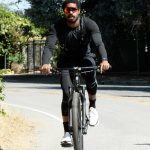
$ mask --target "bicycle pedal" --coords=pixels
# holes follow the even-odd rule
[[[86,135],[87,133],[87,131],[83,131],[83,134]]]
[[[84,134],[87,134],[88,126],[85,126],[82,130],[83,135]]]

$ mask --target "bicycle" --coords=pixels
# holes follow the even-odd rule
[[[58,68],[57,70],[59,71],[64,70],[68,70],[73,72],[73,87],[70,88],[70,94],[68,104],[69,108],[68,112],[69,112],[68,116],[69,118],[69,122],[70,134],[72,135],[73,139],[74,150],[83,150],[83,135],[87,134],[87,131],[89,123],[89,118],[87,114],[86,107],[85,86],[81,85],[80,79],[81,81],[81,74],[93,71],[98,69],[100,67],[94,66],[91,67],[81,67],[63,68]]]

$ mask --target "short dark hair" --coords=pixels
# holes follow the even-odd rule
[[[62,5],[62,9],[64,10],[64,9],[68,3],[75,3],[77,5],[78,9],[81,9],[81,3],[77,0],[65,0]]]

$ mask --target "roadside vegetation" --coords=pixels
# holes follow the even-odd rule
[[[0,56],[3,56],[7,58],[6,62],[7,68],[11,68],[11,64],[13,63],[24,64],[25,58],[25,47],[27,43],[31,40],[37,39],[39,38],[40,40],[41,36],[42,28],[38,28],[34,26],[34,25],[30,20],[30,19],[23,17],[25,16],[20,16],[14,12],[13,12],[9,10],[4,6],[0,4],[0,37],[1,41],[0,42]]]
[[[4,88],[3,78],[1,73],[0,71],[0,115],[5,115],[6,113],[4,109],[1,105],[1,102],[4,101],[5,97],[4,92],[3,94]]]
[[[150,38],[150,1],[148,0],[140,1],[142,0],[127,1],[129,0],[113,0],[109,1],[101,0],[84,0],[82,4],[82,14],[84,14],[95,20],[99,26],[102,33],[103,38],[108,54],[109,59],[113,67],[114,72],[115,71],[115,67],[122,65],[123,70],[126,68],[136,69],[136,51],[139,47],[140,51],[139,55],[144,56],[149,58],[149,52],[150,46],[149,42]],[[62,11],[61,6],[63,1],[57,0],[54,1],[50,0],[43,0],[45,1],[37,0],[27,0],[30,4],[32,8],[26,9],[24,13],[20,12],[13,12],[9,10],[4,6],[0,5],[0,38],[2,39],[0,42],[0,56],[6,56],[8,60],[7,64],[7,68],[11,68],[11,65],[13,62],[23,64],[26,58],[26,44],[33,40],[37,39],[41,39],[47,35],[48,29],[52,23],[54,23],[58,18],[62,16]],[[55,60],[59,52],[59,45],[53,59],[54,66],[56,64]],[[140,40],[139,45],[136,45],[137,40]],[[146,64],[149,64],[150,62],[147,60]],[[23,0],[19,0],[18,3]],[[144,68],[148,70],[150,68]],[[122,67],[118,67],[117,69]]]

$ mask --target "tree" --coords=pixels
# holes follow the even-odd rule
[[[7,55],[11,64],[12,61],[16,61],[19,62],[23,61],[22,48],[28,41],[29,39],[34,37],[36,36],[40,36],[40,32],[39,29],[35,28],[35,27],[31,22],[31,21],[25,18],[21,17],[10,11],[5,7],[1,5],[0,6],[0,40],[1,38],[0,45],[0,55]]]
[[[138,31],[138,39],[146,41],[149,48],[150,46],[149,42],[150,38],[150,0],[131,0],[133,1],[125,0],[83,0],[82,7],[86,13],[86,16],[89,16],[97,22],[100,28],[106,48],[108,49],[108,54],[114,63],[119,64],[121,62],[126,65],[128,59],[129,61],[128,55],[126,51],[131,48],[130,44],[134,46],[133,42],[135,42],[137,29]],[[44,1],[39,0],[33,1],[35,0],[28,0],[31,4],[31,9],[26,11],[27,16],[35,22],[37,26],[43,26],[48,29],[49,25],[56,21],[57,18],[62,15],[61,11],[61,7],[62,1],[60,0],[42,0]],[[129,55],[132,55],[132,50]],[[113,58],[114,55],[117,58]],[[129,46],[125,48],[125,46]],[[125,43],[128,42],[130,43]]]
[[[31,4],[31,8],[26,10],[25,13],[39,28],[39,26],[43,27],[47,27],[46,28],[50,26],[51,22],[52,23],[59,18],[60,15],[61,17],[61,7],[62,1],[60,0],[35,0],[37,1],[33,0],[29,0],[27,1]]]
[[[122,36],[124,36],[127,38],[132,38],[132,36],[130,32],[132,27],[133,21],[135,19],[140,16],[144,19],[143,21],[143,25],[145,21],[144,17],[145,18],[149,17],[148,13],[150,8],[150,4],[149,0],[134,0],[132,1],[126,0],[79,0],[83,2],[82,4],[82,8],[86,11],[86,15],[89,16],[95,20],[98,24],[102,30],[104,38],[109,40],[112,36],[118,32],[120,33],[120,29],[122,32]],[[63,1],[59,0],[42,0],[44,1],[39,0],[33,1],[35,0],[28,0],[28,1],[31,5],[30,9],[26,10],[26,14],[32,21],[36,23],[37,26],[43,26],[47,28],[52,23],[57,20],[58,17],[62,15],[61,11],[61,6]]]
[[[148,0],[135,0],[131,1],[127,0],[101,0],[97,1],[93,0],[87,0],[83,5],[83,7],[88,15],[95,20],[98,24],[101,30],[104,41],[108,51],[109,57],[112,60],[113,70],[118,63],[120,67],[121,63],[122,64],[122,68],[126,68],[128,69],[133,67],[129,66],[127,66],[133,64],[133,52],[136,53],[134,49],[138,49],[137,44],[135,44],[135,40],[141,40],[140,44],[145,43],[145,45],[140,46],[141,51],[139,52],[144,53],[144,46],[145,46],[149,47],[146,49],[150,49],[150,42],[148,42],[150,39],[150,1]],[[134,59],[136,59],[136,54],[134,54]],[[137,34],[138,32],[138,36],[137,38]],[[147,50],[147,54],[148,56],[148,52]],[[134,69],[136,68],[135,66]]]

